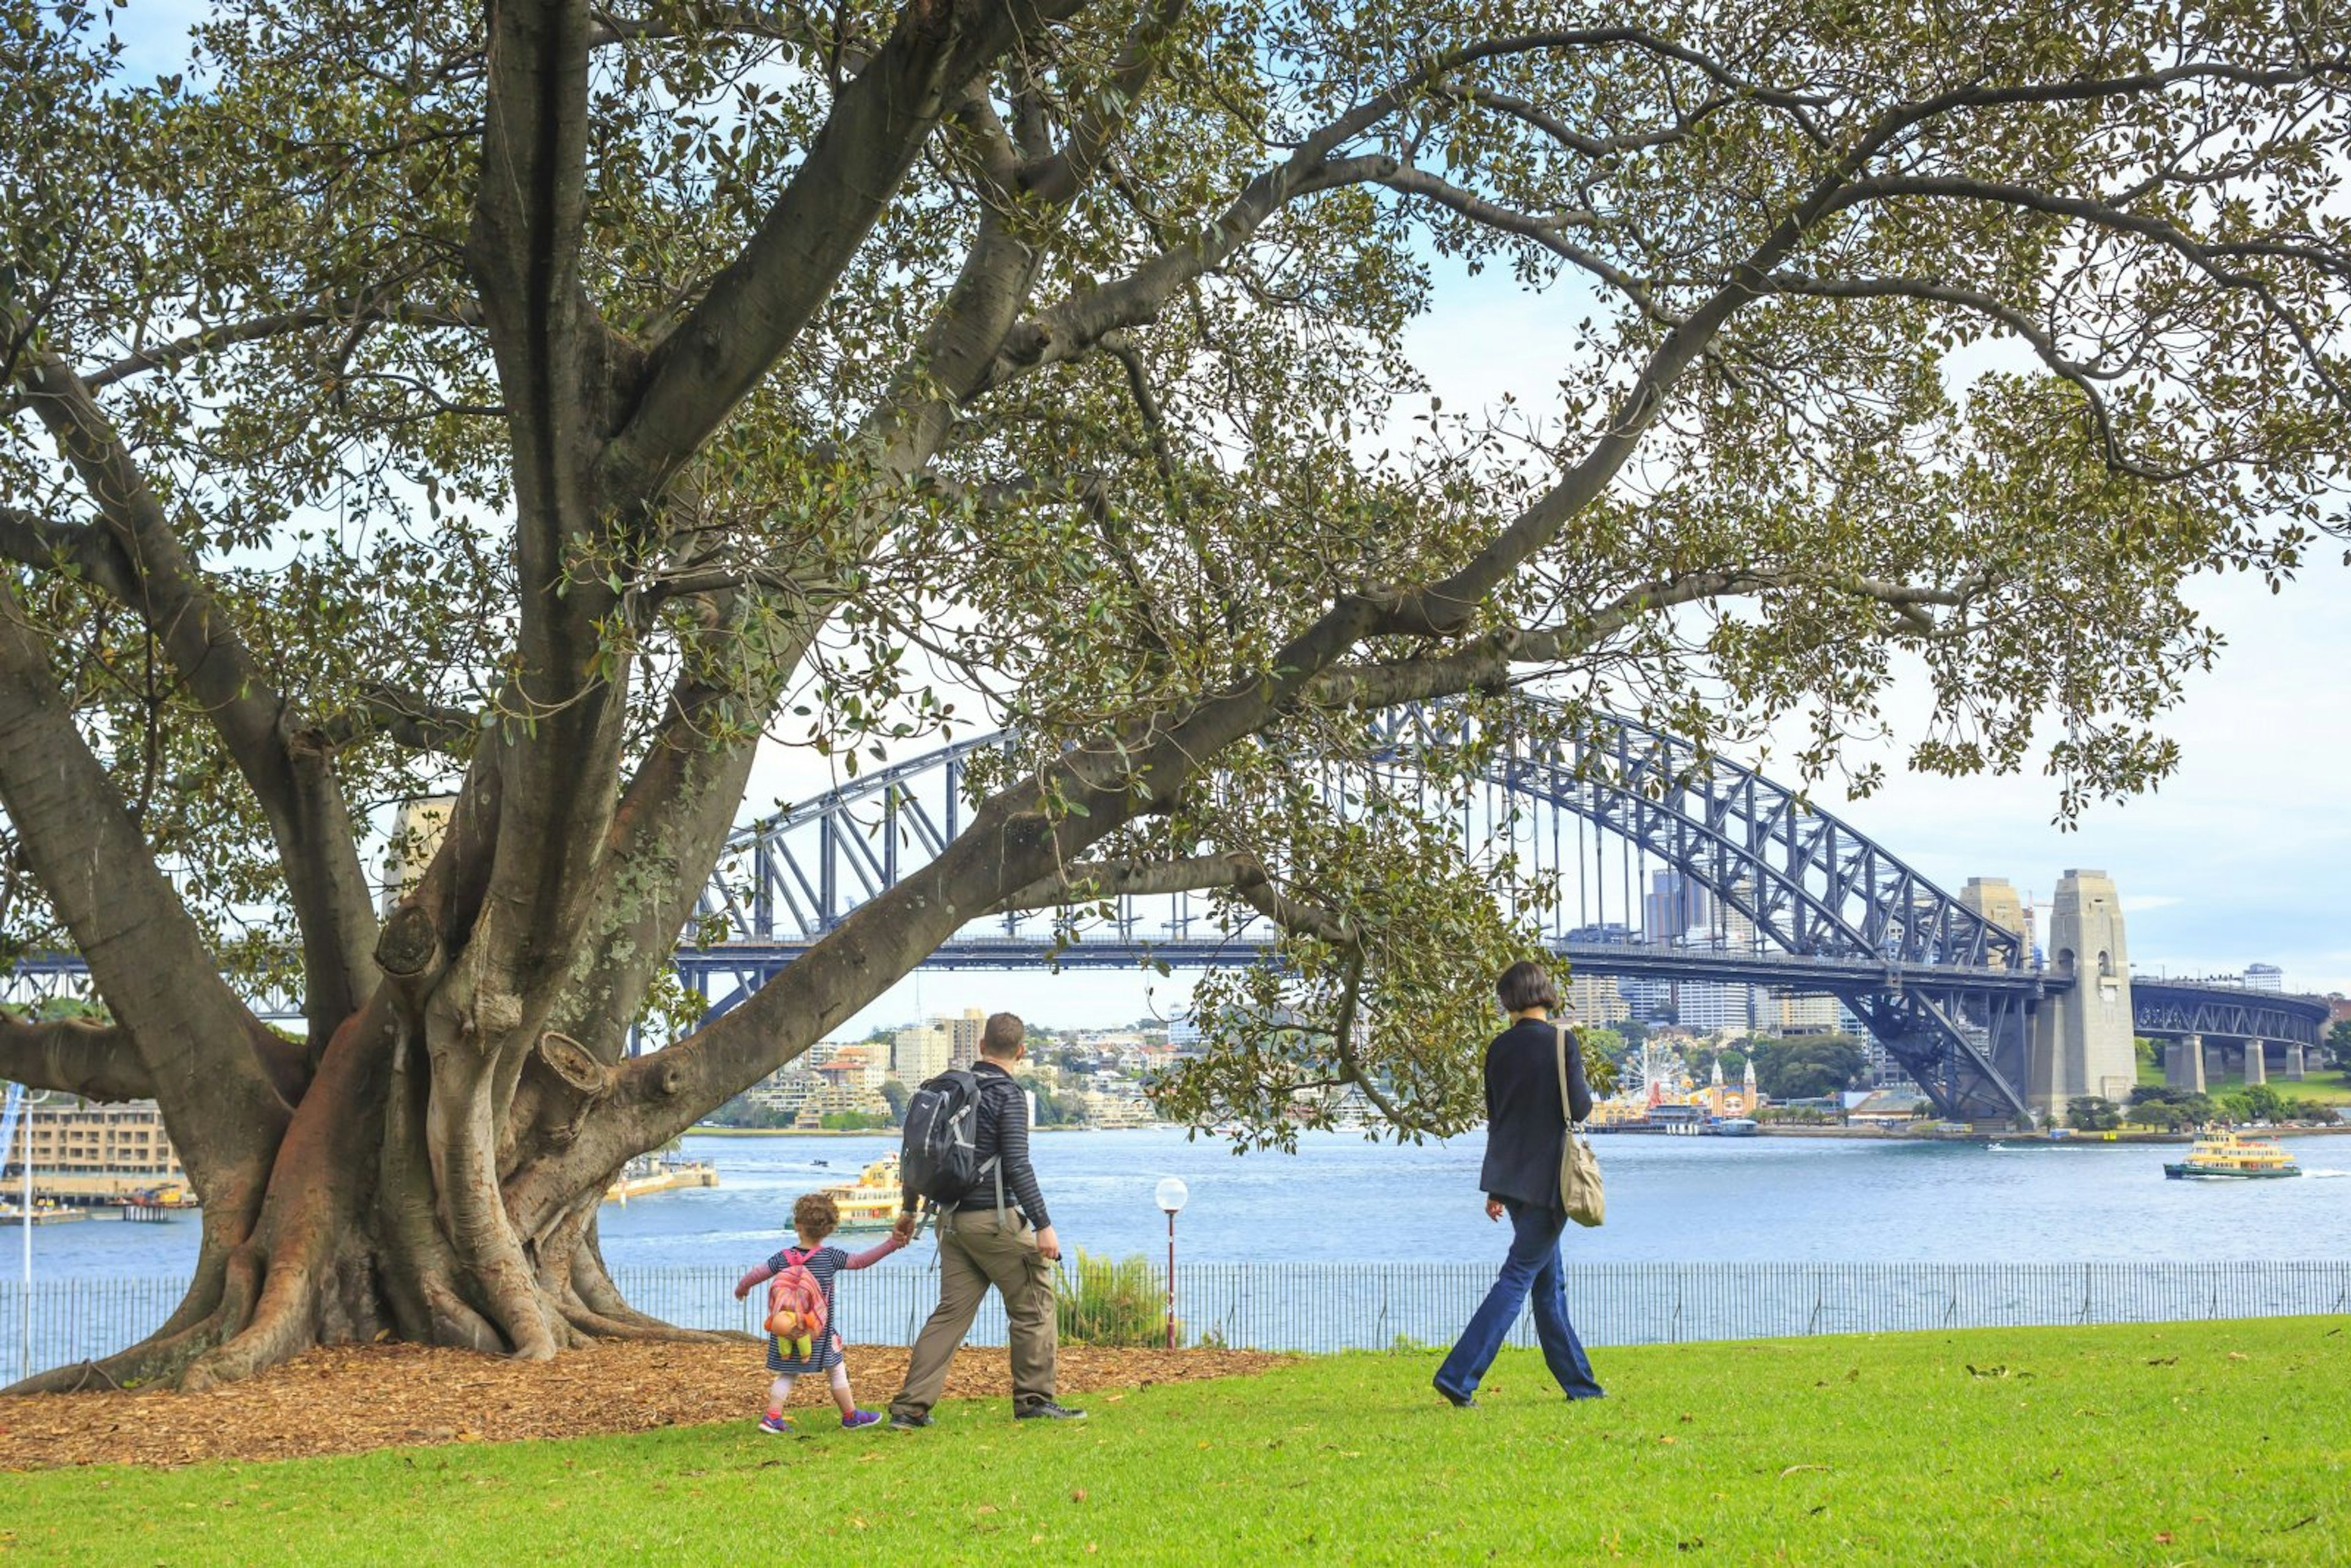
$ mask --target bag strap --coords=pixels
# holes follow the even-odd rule
[[[1573,1117],[1567,1065],[1567,1054],[1569,1032],[1565,1025],[1553,1019],[1556,1051],[1555,1057],[1559,1081],[1563,1123],[1572,1131],[1579,1126]]]

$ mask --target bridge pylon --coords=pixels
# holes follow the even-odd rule
[[[2052,972],[2073,977],[2074,984],[2041,1003],[2035,1011],[2030,1075],[2032,1110],[2047,1121],[2062,1120],[2071,1098],[2099,1095],[2118,1103],[2126,1103],[2137,1079],[2132,1006],[2124,924],[2115,884],[2103,870],[2068,869],[2060,879],[2053,903],[2047,960]]]
[[[2203,1040],[2200,1035],[2190,1033],[2169,1041],[2166,1049],[2166,1083],[2168,1087],[2200,1093],[2207,1092]]]

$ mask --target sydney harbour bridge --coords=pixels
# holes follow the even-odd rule
[[[2133,1035],[2168,1041],[2168,1081],[2198,1088],[2235,1052],[2249,1081],[2300,1074],[2329,1017],[2325,1000],[2228,986],[2152,980],[2128,974],[2118,895],[2101,872],[2068,872],[2059,882],[2043,942],[2029,941],[2021,908],[1946,893],[1873,840],[1759,772],[1628,718],[1597,716],[1565,737],[1541,730],[1489,739],[1458,820],[1467,849],[1512,854],[1561,891],[1539,911],[1546,941],[1579,975],[1835,997],[1948,1116],[1972,1119],[2053,1118],[2077,1094],[2125,1099],[2137,1077]],[[674,962],[712,1017],[737,1005],[848,915],[952,841],[967,811],[965,770],[1008,737],[974,737],[874,771],[734,834]],[[1191,968],[1253,961],[1270,933],[1217,915],[1194,894],[1119,900],[1110,917],[1054,936],[1050,915],[994,916],[967,925],[925,961],[928,967]],[[1399,781],[1416,778],[1415,758],[1454,741],[1441,711],[1405,707],[1380,717],[1378,764]],[[1705,892],[1719,928],[1641,935],[1642,901],[1654,872],[1670,872]],[[5,988],[11,1001],[78,988],[86,977],[77,958],[63,955],[22,960]],[[265,1016],[298,1012],[290,998],[260,998]]]

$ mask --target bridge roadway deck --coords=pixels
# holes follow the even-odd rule
[[[1748,985],[1818,991],[1896,991],[1909,985],[2043,997],[2070,988],[2072,977],[2045,971],[1896,963],[1861,956],[1805,956],[1770,952],[1746,953],[1667,944],[1553,943],[1574,972],[1611,977]],[[925,967],[953,969],[1016,968],[1044,963],[1074,969],[1131,968],[1158,961],[1178,969],[1245,961],[1260,948],[1247,931],[1227,936],[1120,936],[1074,943],[1055,951],[1034,936],[960,936],[941,946]],[[688,971],[769,973],[783,967],[813,945],[801,939],[763,943],[726,943],[677,951],[678,965]]]

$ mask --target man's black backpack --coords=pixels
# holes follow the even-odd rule
[[[996,1160],[982,1161],[977,1152],[976,1138],[982,1088],[975,1072],[955,1069],[922,1082],[906,1104],[901,1160],[901,1180],[905,1189],[936,1205],[956,1203],[969,1194]]]

